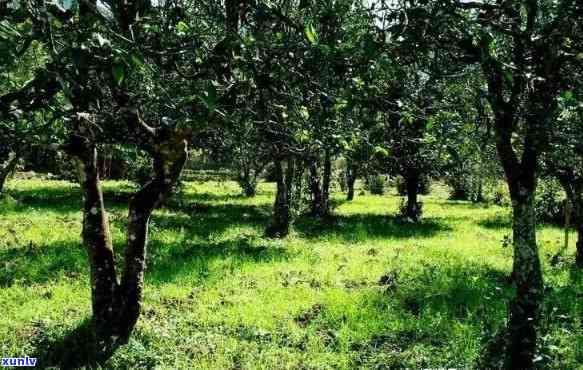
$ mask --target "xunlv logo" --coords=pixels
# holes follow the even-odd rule
[[[4,367],[32,367],[36,366],[37,360],[36,358],[31,358],[27,357],[15,358],[2,358],[1,361],[1,365]]]

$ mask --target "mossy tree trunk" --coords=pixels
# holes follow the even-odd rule
[[[66,146],[66,151],[73,156],[78,172],[80,186],[82,191],[83,203],[83,217],[82,238],[83,244],[87,250],[89,259],[93,320],[95,333],[99,340],[105,340],[120,335],[118,328],[118,320],[121,303],[119,299],[119,286],[115,269],[115,262],[106,210],[104,206],[102,189],[100,183],[97,159],[97,148],[85,138],[75,135]]]
[[[543,292],[543,283],[541,267],[536,240],[536,227],[534,205],[534,191],[518,183],[520,196],[512,196],[513,208],[513,242],[514,248],[513,277],[516,288],[516,295],[509,306],[507,364],[513,368],[517,368],[518,364],[527,364],[532,362],[536,348],[537,328]]]
[[[83,197],[83,243],[88,252],[91,274],[92,320],[96,336],[99,342],[105,345],[112,344],[118,338],[123,342],[127,341],[139,317],[142,298],[149,221],[152,211],[163,202],[177,182],[185,162],[187,154],[185,136],[179,132],[162,132],[151,129],[151,144],[147,148],[153,158],[154,176],[130,199],[124,265],[120,281],[118,281],[108,222],[100,182],[96,146],[88,139],[79,135],[74,135],[66,147],[67,152],[74,158],[77,165]]]
[[[540,258],[536,238],[536,225],[534,203],[537,180],[537,169],[539,150],[533,141],[540,140],[538,131],[534,124],[529,129],[526,140],[527,144],[519,161],[512,143],[511,119],[503,112],[497,115],[496,136],[497,151],[502,163],[505,173],[513,206],[513,249],[514,253],[512,278],[516,287],[516,294],[509,304],[509,315],[507,327],[507,345],[505,353],[505,367],[510,368],[532,368],[536,351],[537,331],[543,295],[543,282]]]

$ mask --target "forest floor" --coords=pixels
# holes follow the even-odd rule
[[[343,194],[335,194],[334,217],[324,222],[300,217],[291,236],[283,240],[264,239],[263,230],[269,219],[273,196],[273,184],[261,184],[257,198],[242,198],[235,183],[186,183],[181,199],[168,208],[156,211],[151,223],[144,310],[131,340],[102,363],[103,368],[312,369],[474,367],[487,344],[497,353],[496,334],[506,320],[506,304],[513,291],[507,279],[512,263],[510,209],[448,200],[446,192],[438,189],[424,198],[424,220],[418,225],[397,223],[395,216],[401,199],[393,193],[383,196],[358,194],[353,202],[343,202]],[[90,314],[87,252],[80,246],[80,196],[78,186],[66,182],[31,180],[12,180],[7,189],[17,203],[0,206],[0,357],[37,356],[42,366],[66,367],[87,365],[96,358],[88,348],[87,319]],[[538,363],[541,367],[561,369],[583,369],[583,272],[573,269],[573,246],[558,263],[549,262],[563,245],[563,229],[542,225],[538,231],[545,276],[545,300]],[[105,187],[114,243],[119,256],[123,248],[128,193],[133,189],[127,182],[105,182]]]

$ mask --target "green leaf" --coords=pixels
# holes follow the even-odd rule
[[[133,65],[137,68],[141,70],[145,67],[145,61],[143,56],[140,52],[140,51],[135,49],[131,52],[130,56],[130,60]]]
[[[313,24],[309,23],[305,25],[305,29],[304,30],[306,36],[309,42],[313,45],[315,45],[318,41],[318,36],[314,27]]]
[[[513,83],[514,79],[514,77],[512,73],[513,72],[507,71],[505,71],[504,74],[505,79],[510,83]]]
[[[118,86],[120,86],[123,82],[125,78],[125,68],[124,64],[120,62],[117,62],[113,64],[112,69],[112,73],[115,81]]]
[[[308,120],[310,117],[309,111],[308,111],[307,107],[303,106],[301,106],[299,111],[300,115],[304,120]]]
[[[187,33],[188,32],[190,28],[189,27],[185,22],[181,21],[179,21],[176,26],[176,30],[179,35],[183,35]]]
[[[381,157],[388,157],[389,155],[389,154],[388,150],[382,147],[378,146],[377,145],[374,149],[374,154]]]
[[[213,84],[209,84],[204,94],[200,96],[200,98],[203,103],[210,112],[214,112],[215,111],[218,99],[218,96],[216,88]]]

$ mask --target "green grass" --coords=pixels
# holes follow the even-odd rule
[[[358,195],[352,203],[343,202],[343,194],[336,194],[335,218],[324,223],[304,218],[297,220],[292,235],[284,240],[265,239],[262,232],[269,218],[273,196],[273,184],[262,184],[257,198],[243,199],[234,183],[187,183],[180,201],[167,209],[155,211],[151,226],[144,310],[132,339],[102,364],[103,368],[312,369],[473,367],[484,346],[505,323],[507,299],[513,294],[507,280],[512,265],[512,250],[502,242],[510,233],[509,209],[447,200],[443,188],[424,198],[424,220],[420,225],[398,224],[394,217],[401,199],[393,194],[386,196]],[[78,186],[69,183],[14,179],[7,188],[18,202],[0,210],[0,356],[40,356],[43,366],[66,367],[85,363],[90,355],[84,352],[90,306],[86,254],[80,243],[80,196]],[[546,294],[541,334],[539,366],[560,369],[583,369],[583,273],[572,269],[572,248],[565,259],[552,267],[548,260],[562,247],[563,231],[553,227],[540,226],[538,233],[545,273]],[[105,183],[105,187],[114,243],[119,256],[124,244],[125,200],[132,190],[130,183]]]

